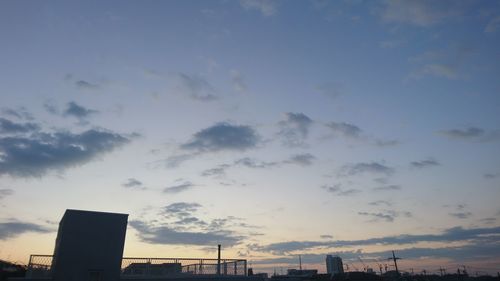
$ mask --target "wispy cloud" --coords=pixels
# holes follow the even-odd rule
[[[361,192],[361,190],[352,188],[344,189],[343,189],[341,184],[337,184],[333,185],[324,185],[320,187],[330,193],[331,193],[336,196],[351,196],[357,194]]]
[[[41,225],[30,223],[22,222],[15,220],[12,220],[4,222],[0,222],[0,240],[5,240],[16,237],[22,234],[30,232],[45,233],[51,232],[53,231]]]
[[[96,84],[83,80],[77,80],[79,81],[75,81],[75,85],[78,89],[89,90],[93,90],[98,89],[101,87],[97,84]]]
[[[174,74],[174,77],[177,83],[177,88],[182,94],[195,100],[202,101],[212,101],[217,99],[214,88],[207,80],[200,76],[196,75],[191,75],[184,73],[179,72]]]
[[[500,242],[500,227],[484,228],[471,228],[467,229],[460,227],[446,228],[442,233],[436,234],[404,234],[393,236],[388,236],[376,238],[372,238],[357,240],[302,241],[293,241],[273,243],[262,246],[256,246],[255,250],[266,252],[271,252],[277,254],[289,253],[295,251],[304,251],[319,247],[327,248],[344,247],[357,247],[373,245],[406,245],[415,244],[421,242],[444,242],[448,243],[453,242],[466,241],[479,244],[488,245],[492,243],[496,245]]]
[[[380,12],[380,15],[383,20],[387,22],[408,24],[423,27],[428,27],[459,16],[465,12],[467,7],[466,2],[468,1],[461,1],[445,0],[439,1],[425,0],[421,1],[403,0],[387,0],[382,2],[382,8]]]
[[[362,130],[357,126],[353,124],[342,122],[330,122],[325,125],[329,128],[336,134],[339,134],[345,137],[355,138],[359,138],[361,136]]]
[[[435,166],[439,166],[440,164],[439,162],[431,158],[427,159],[418,161],[412,161],[410,164],[411,167],[416,168],[423,168]]]
[[[14,194],[14,191],[11,189],[0,189],[0,200],[4,198],[13,194]]]
[[[163,193],[168,193],[173,194],[182,192],[190,189],[196,186],[192,183],[188,181],[184,182],[184,183],[166,187],[163,189]]]
[[[249,10],[255,10],[259,12],[263,15],[266,16],[270,16],[274,15],[277,11],[277,1],[275,0],[240,0],[240,4],[244,9]]]
[[[368,173],[373,174],[380,174],[388,176],[394,173],[394,169],[385,165],[385,164],[377,162],[361,162],[359,163],[351,164],[347,164],[341,167],[341,175],[346,175],[351,176],[355,175]]]
[[[381,186],[375,187],[372,189],[375,191],[395,191],[400,190],[403,188],[399,185],[385,185]]]
[[[318,91],[325,96],[334,99],[340,96],[345,94],[344,86],[340,83],[328,82],[329,83],[324,83],[317,86],[316,85],[316,90]]]
[[[176,202],[164,207],[160,214],[166,221],[160,218],[147,222],[148,221],[133,220],[129,223],[131,227],[137,230],[140,239],[145,242],[155,244],[191,245],[204,246],[212,244],[223,244],[229,246],[233,246],[242,242],[247,236],[240,231],[246,229],[255,229],[256,227],[246,223],[244,219],[232,216],[228,216],[223,218],[218,218],[206,221],[197,216],[198,211],[202,210],[202,205],[192,202]]]
[[[81,120],[85,119],[90,116],[97,113],[99,111],[86,108],[80,105],[75,102],[69,102],[63,114],[65,116],[70,116],[75,117]]]
[[[138,180],[134,178],[129,178],[126,182],[122,184],[123,187],[132,189],[136,189],[145,190],[146,188],[141,181]]]
[[[288,112],[284,114],[284,119],[278,123],[280,130],[278,134],[282,139],[284,145],[291,147],[305,146],[305,141],[308,136],[310,128],[313,124],[313,120],[303,113],[298,113]]]
[[[183,231],[177,230],[167,226],[153,226],[147,223],[135,220],[129,222],[129,225],[139,232],[139,237],[142,241],[153,244],[184,245],[197,245],[201,246],[219,244],[223,244],[228,246],[232,246],[239,243],[244,237],[235,235],[231,232],[201,232]]]
[[[235,70],[231,70],[230,72],[231,78],[231,82],[235,91],[239,93],[244,93],[246,92],[248,87],[244,77],[239,71]]]
[[[279,164],[278,162],[260,162],[248,157],[247,157],[236,160],[234,163],[234,165],[241,165],[250,168],[267,168],[275,166]]]
[[[19,107],[15,109],[11,108],[1,108],[1,113],[5,115],[7,115],[11,117],[14,117],[20,120],[34,120],[34,118],[32,114],[24,107]]]
[[[500,16],[496,16],[489,21],[484,30],[484,32],[489,33],[495,33],[496,31],[500,29]]]
[[[443,130],[439,131],[439,133],[451,139],[470,141],[485,142],[496,141],[500,140],[500,130],[488,131],[482,128],[476,127],[468,127],[464,128],[459,128]]]
[[[0,116],[0,134],[7,134],[28,133],[40,130],[40,127],[38,124],[29,122],[27,123],[20,123],[14,122],[8,119],[2,118]]]
[[[380,212],[358,212],[358,215],[363,216],[365,216],[371,218],[368,222],[380,222],[378,221],[392,222],[397,218],[401,216],[408,218],[413,216],[410,212],[404,211],[404,212],[392,210],[384,210]]]
[[[301,153],[303,154],[298,154],[292,155],[289,159],[284,161],[284,163],[295,164],[297,164],[303,166],[309,166],[313,164],[314,160],[316,160],[316,157],[313,155],[309,153]]]

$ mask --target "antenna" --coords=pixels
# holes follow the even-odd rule
[[[395,256],[395,254],[393,250],[392,253],[392,257],[388,258],[388,260],[393,260],[395,268],[397,275],[399,275],[399,272],[397,264],[397,260],[400,259],[402,258],[400,258]]]

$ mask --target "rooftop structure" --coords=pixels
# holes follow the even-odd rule
[[[66,210],[60,223],[54,251],[54,255],[31,255],[28,266],[25,280],[37,280],[41,279],[59,281],[117,281],[126,279],[143,280],[185,279],[222,280],[262,280],[258,277],[247,277],[247,261],[240,259],[220,259],[220,246],[219,247],[219,258],[215,259],[191,258],[122,258],[124,246],[128,215],[122,214],[75,210]]]

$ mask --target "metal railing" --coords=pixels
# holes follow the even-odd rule
[[[123,257],[121,265],[121,277],[150,277],[154,278],[163,276],[174,275],[182,276],[185,275],[216,275],[219,271],[221,275],[236,275],[245,276],[247,271],[247,261],[242,259],[220,259],[220,266],[217,259],[189,258],[137,258]],[[27,270],[27,277],[34,278],[42,278],[51,277],[52,261],[53,255],[31,255]]]

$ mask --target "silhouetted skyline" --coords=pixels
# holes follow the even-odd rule
[[[222,244],[228,257],[243,258],[269,272],[277,266],[295,267],[299,253],[305,266],[323,271],[325,255],[340,255],[345,262],[357,264],[359,256],[371,263],[390,257],[392,249],[402,258],[400,267],[429,268],[466,264],[494,269],[500,260],[500,89],[499,72],[500,26],[500,1],[278,1],[254,0],[214,1],[124,1],[34,2],[4,1],[0,3],[0,200],[0,259],[25,262],[31,253],[52,253],[60,214],[66,209],[81,209],[130,214],[124,256],[178,256],[199,257],[214,256],[213,245]]]

